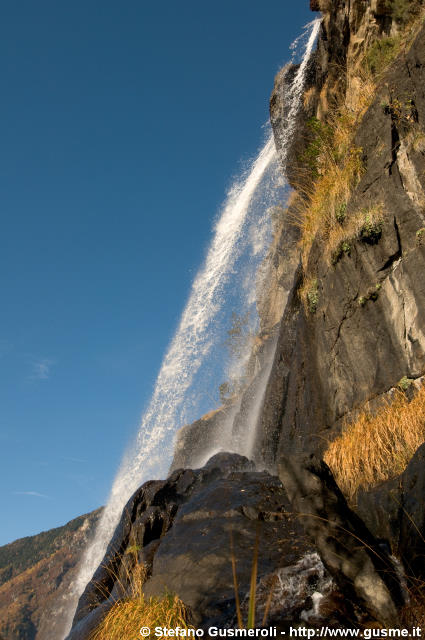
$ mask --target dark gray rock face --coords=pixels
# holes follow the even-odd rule
[[[209,452],[224,450],[227,443],[223,441],[222,432],[226,425],[228,433],[229,432],[238,408],[238,402],[229,403],[195,421],[195,422],[184,426],[179,430],[174,447],[174,455],[171,467],[171,472],[177,469],[186,468],[198,468],[202,465],[206,455]]]
[[[179,430],[174,447],[174,456],[171,466],[171,472],[179,468],[199,468],[212,456],[219,452],[228,451],[237,451],[256,461],[255,440],[257,425],[263,404],[265,390],[268,384],[273,356],[276,347],[277,335],[276,327],[272,328],[258,336],[246,368],[249,380],[240,396],[231,398],[220,408],[208,414],[191,424],[185,426]]]
[[[360,493],[358,500],[358,512],[376,536],[387,539],[391,544],[394,553],[401,557],[407,576],[423,580],[425,576],[425,505],[424,501],[425,491],[425,443],[416,452],[403,474],[397,478],[386,482],[380,486],[369,491]]]
[[[146,596],[163,595],[165,588],[177,594],[193,612],[195,624],[203,626],[213,624],[221,626],[232,621],[235,614],[235,596],[233,583],[231,557],[231,540],[232,536],[241,597],[248,591],[257,532],[259,541],[258,574],[260,579],[281,567],[292,565],[299,561],[312,547],[303,541],[301,525],[288,514],[289,504],[279,479],[264,472],[255,472],[252,463],[245,458],[234,454],[217,454],[200,470],[177,470],[166,480],[145,483],[132,497],[128,503],[102,563],[80,599],[69,640],[85,640],[114,601],[126,593],[126,576],[136,558],[127,550],[140,547],[137,560],[146,564],[149,576],[144,588]]]
[[[404,604],[404,597],[396,567],[386,551],[381,547],[362,521],[348,506],[327,465],[313,456],[299,460],[282,458],[279,465],[279,475],[291,500],[295,513],[299,514],[306,530],[311,537],[325,566],[346,597],[385,626],[398,626],[398,608]]]
[[[341,419],[366,402],[388,391],[404,376],[416,379],[425,373],[425,281],[421,276],[425,267],[425,161],[425,29],[421,30],[410,50],[396,62],[378,89],[376,97],[359,127],[355,144],[362,149],[365,168],[363,177],[347,203],[347,216],[381,204],[383,215],[382,232],[374,242],[350,239],[350,252],[333,265],[325,255],[324,245],[318,237],[311,251],[307,272],[318,279],[318,310],[313,314],[304,309],[297,294],[302,278],[298,272],[294,282],[295,289],[284,314],[268,395],[271,404],[263,413],[259,447],[273,459],[278,451],[286,455],[315,450],[320,452],[337,432]],[[362,305],[362,299],[372,290],[380,292]]]

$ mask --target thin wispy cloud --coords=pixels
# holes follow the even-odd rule
[[[13,491],[12,493],[15,495],[22,495],[36,497],[40,498],[51,499],[51,497],[45,494],[40,493],[35,491]]]
[[[33,369],[30,378],[34,380],[46,380],[50,377],[51,369],[53,362],[51,359],[46,358],[35,361],[33,364]]]

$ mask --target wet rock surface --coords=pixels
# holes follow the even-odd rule
[[[223,437],[222,433],[226,425],[229,431],[238,409],[238,404],[234,402],[221,407],[217,410],[203,416],[198,420],[179,429],[174,448],[174,455],[171,467],[171,472],[178,469],[190,467],[195,468],[202,466],[205,461],[206,456],[206,452],[219,452],[223,447]]]
[[[361,610],[370,614],[371,618],[388,627],[393,627],[399,624],[398,611],[405,602],[405,597],[395,564],[387,552],[369,530],[361,519],[349,507],[326,464],[313,456],[298,459],[281,457],[279,468],[279,475],[290,499],[295,513],[299,514],[305,528],[319,554],[324,565],[346,598]],[[355,621],[353,609],[350,618]]]

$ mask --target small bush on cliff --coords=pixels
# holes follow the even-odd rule
[[[311,314],[315,314],[317,310],[317,307],[319,299],[319,293],[318,282],[317,278],[312,278],[304,281],[304,283],[300,290],[300,296],[306,310]]]
[[[336,249],[332,252],[331,261],[333,265],[336,265],[339,261],[344,255],[350,255],[351,253],[351,246],[347,240],[342,240],[339,244]]]
[[[352,500],[360,488],[365,489],[371,488],[379,483],[402,473],[417,449],[425,440],[425,387],[422,387],[410,402],[404,393],[395,390],[391,403],[389,400],[375,415],[366,409],[360,413],[354,423],[346,425],[342,434],[330,444],[323,458],[333,472],[342,491]]]
[[[392,16],[396,22],[403,25],[411,21],[418,13],[420,9],[420,3],[416,0],[386,0],[386,5],[390,10]]]
[[[377,300],[379,296],[379,292],[382,287],[381,283],[378,282],[373,286],[369,288],[365,295],[361,296],[358,298],[358,302],[359,306],[364,307],[367,303],[369,301],[375,301]]]
[[[369,208],[364,208],[346,215],[343,222],[330,228],[328,232],[328,239],[326,247],[326,254],[330,259],[331,263],[334,265],[345,255],[350,255],[352,243],[357,240],[369,244],[374,244],[378,242],[382,234],[384,215],[384,208],[381,203]]]
[[[399,381],[397,385],[398,388],[402,391],[407,392],[410,387],[413,384],[414,380],[405,376],[403,376]]]
[[[402,41],[400,36],[394,37],[386,37],[376,41],[370,48],[367,55],[367,61],[369,68],[373,75],[377,76],[380,75],[395,58],[399,53]]]
[[[416,243],[419,245],[421,245],[425,237],[425,227],[421,227],[416,233]]]

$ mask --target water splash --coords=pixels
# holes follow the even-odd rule
[[[279,620],[283,623],[301,621],[308,623],[313,621],[317,623],[323,619],[320,609],[320,605],[323,599],[336,592],[336,586],[330,575],[326,570],[317,552],[310,552],[305,555],[295,564],[279,568],[274,572],[263,577],[259,582],[256,594],[256,615],[260,621],[267,610],[269,620]],[[242,604],[243,615],[248,608],[249,594],[247,594]]]
[[[286,187],[279,169],[272,133],[268,130],[267,140],[258,155],[236,181],[230,190],[214,228],[212,242],[203,265],[195,279],[177,330],[162,364],[148,408],[142,418],[141,425],[135,441],[125,456],[113,485],[110,497],[99,524],[94,542],[86,551],[70,600],[70,617],[67,622],[68,630],[77,599],[102,559],[125,504],[131,495],[144,480],[166,476],[173,455],[173,439],[177,428],[211,408],[218,401],[209,395],[228,367],[223,348],[223,327],[229,326],[230,310],[237,309],[240,314],[255,309],[255,294],[257,274],[271,240],[271,219],[267,209],[285,196]],[[287,141],[292,135],[304,85],[305,70],[316,38],[320,20],[307,25],[302,37],[294,43],[294,54],[303,43],[303,58],[287,97],[290,102]],[[258,324],[256,313],[252,313],[250,330],[254,332]]]

